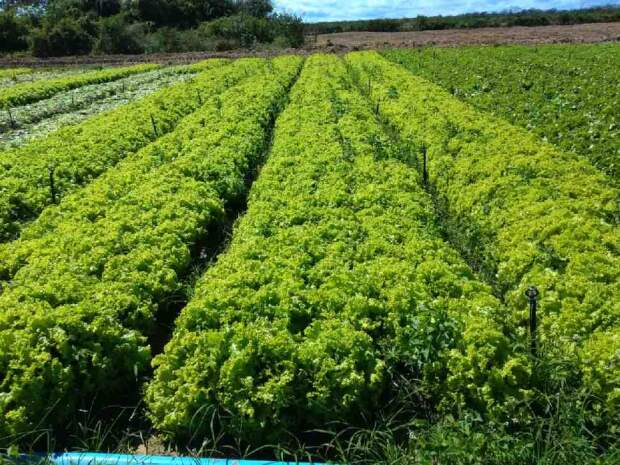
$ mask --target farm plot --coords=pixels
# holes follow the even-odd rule
[[[107,82],[115,80],[131,75],[153,70],[159,65],[149,64],[148,64],[89,72],[56,79],[45,79],[16,85],[8,88],[0,89],[0,108],[7,109],[17,106],[23,105],[50,97],[56,93],[80,87],[84,85]]]
[[[509,397],[519,398],[529,375],[522,358],[510,352],[509,332],[501,322],[509,318],[489,287],[476,280],[459,255],[440,239],[429,196],[421,189],[416,170],[389,156],[392,149],[365,100],[353,87],[342,60],[333,56],[312,56],[291,94],[291,102],[277,121],[273,146],[268,160],[252,189],[248,210],[235,229],[230,247],[198,283],[194,296],[177,321],[175,334],[162,355],[155,359],[156,373],[147,395],[152,418],[159,429],[179,438],[209,434],[214,411],[223,431],[256,445],[284,439],[287,431],[302,431],[337,421],[359,423],[364,415],[372,415],[386,399],[397,367],[418,380],[421,398],[448,411],[462,407],[463,397],[472,403],[492,405]],[[524,381],[513,390],[497,389],[493,382],[504,378]],[[468,393],[467,386],[475,377],[484,395]]]
[[[21,67],[23,68],[18,68],[0,69],[0,87],[3,87],[5,82],[10,83],[16,83],[21,76],[30,74],[34,71],[30,68]]]
[[[0,166],[4,169],[0,174],[0,192],[4,193],[0,199],[0,243],[18,237],[22,224],[35,218],[45,206],[59,202],[62,197],[85,185],[129,154],[141,148],[174,128],[180,120],[200,107],[207,95],[216,94],[249,75],[251,71],[244,60],[231,65],[229,70],[221,60],[209,61],[210,71],[199,74],[188,83],[183,83],[164,89],[136,102],[89,119],[80,124],[61,129],[47,136],[20,147],[0,152]]]
[[[197,252],[197,245],[221,220],[231,203],[244,194],[247,173],[258,164],[268,141],[270,125],[302,63],[298,57],[285,57],[272,60],[247,59],[222,70],[230,77],[229,89],[206,96],[202,105],[173,131],[118,164],[94,182],[48,209],[25,230],[20,240],[6,245],[3,256],[18,256],[10,284],[0,296],[0,371],[2,378],[0,401],[0,438],[34,431],[41,417],[62,432],[76,415],[77,409],[116,403],[139,392],[137,385],[148,371],[149,349],[147,338],[160,314],[157,309],[179,290]],[[233,77],[241,70],[249,76],[242,81]]]
[[[620,44],[600,45],[567,45],[453,48],[442,49],[397,50],[385,52],[386,57],[405,66],[415,74],[441,85],[456,97],[523,127],[562,149],[585,156],[596,166],[608,174],[618,183],[620,179]]]
[[[68,125],[76,124],[96,114],[111,110],[144,97],[162,88],[191,79],[192,75],[200,71],[199,67],[193,65],[164,68],[131,76],[107,83],[88,85],[57,94],[49,98],[32,104],[3,111],[0,115],[0,149],[6,150],[11,147],[16,147]]]
[[[427,152],[428,182],[449,237],[476,271],[492,284],[497,295],[518,315],[523,309],[523,290],[534,283],[543,294],[541,338],[548,356],[557,360],[565,360],[576,370],[585,390],[595,394],[599,421],[605,422],[619,415],[620,367],[620,267],[619,192],[610,185],[610,180],[591,165],[575,155],[559,151],[523,130],[476,111],[436,85],[405,70],[374,53],[348,55],[347,59],[384,119],[421,154],[423,144]]]
[[[583,156],[546,142],[531,132],[463,102],[445,89],[373,51],[346,55],[212,60],[182,68],[154,70],[122,79],[136,83],[150,75],[193,73],[188,79],[0,154],[0,446],[41,444],[42,429],[63,448],[82,447],[85,413],[103,428],[117,409],[137,405],[135,413],[109,427],[133,428],[181,451],[214,444],[213,452],[258,450],[263,459],[269,446],[304,448],[303,454],[323,451],[338,464],[435,463],[441,452],[458,464],[588,463],[615,464],[620,450],[620,194],[614,181]],[[537,344],[533,347],[524,291],[531,286],[539,288]],[[89,88],[84,87],[51,96],[52,102]],[[40,121],[53,124],[58,115]],[[117,88],[121,81],[100,88]]]

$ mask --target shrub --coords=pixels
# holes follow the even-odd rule
[[[223,40],[232,48],[236,45],[244,47],[252,47],[259,43],[272,43],[277,39],[277,44],[286,47],[297,47],[302,45],[304,41],[304,30],[301,18],[287,14],[275,14],[267,18],[254,16],[245,14],[220,18],[203,24],[198,28],[201,36]]]
[[[105,18],[99,19],[99,35],[95,44],[94,51],[101,53],[112,53],[133,54],[145,52],[145,23],[130,23],[127,19],[126,15],[119,14]]]
[[[54,22],[46,21],[41,28],[35,30],[30,37],[31,44],[30,45],[33,55],[41,57],[71,55],[80,55],[87,54],[91,51],[95,39],[96,25],[90,17],[82,17],[76,19],[66,17]]]
[[[14,10],[8,10],[0,13],[0,52],[12,52],[26,49],[28,45],[27,43],[26,36],[28,31],[27,20],[19,17],[15,14]]]
[[[269,42],[273,39],[272,32],[269,22],[266,18],[259,18],[245,14],[240,14],[232,16],[219,18],[201,25],[200,30],[205,36],[232,41],[243,47],[251,47],[258,43],[264,43]]]
[[[273,14],[270,18],[275,43],[277,38],[282,43],[286,40],[286,46],[298,48],[304,44],[304,28],[302,19],[294,15],[286,14]]]

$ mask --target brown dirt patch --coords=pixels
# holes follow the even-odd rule
[[[620,23],[596,23],[579,25],[557,26],[514,27],[494,28],[462,29],[431,31],[419,31],[384,33],[380,32],[353,32],[318,35],[316,44],[317,48],[330,47],[358,48],[362,49],[392,47],[444,46],[500,44],[532,44],[555,43],[591,43],[620,41]]]

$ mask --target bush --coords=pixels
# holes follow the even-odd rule
[[[261,18],[245,14],[240,14],[234,16],[224,17],[202,24],[199,28],[200,35],[210,38],[219,39],[218,43],[222,42],[233,49],[235,45],[243,47],[252,47],[259,43],[270,43],[277,42],[277,45],[285,47],[298,47],[304,43],[304,30],[301,18],[287,14],[275,14],[267,18]]]
[[[124,14],[120,14],[104,18],[99,19],[99,34],[94,48],[97,53],[109,53],[133,54],[145,52],[145,23],[130,23]]]
[[[30,45],[32,54],[40,57],[73,55],[81,55],[90,53],[95,40],[96,30],[96,25],[89,16],[76,19],[66,17],[54,22],[46,21],[41,28],[34,30],[30,38]]]
[[[0,52],[12,52],[27,49],[28,44],[27,43],[26,37],[28,33],[28,27],[27,20],[21,17],[18,17],[13,10],[8,10],[0,13]]]
[[[259,18],[245,14],[233,15],[235,16],[224,17],[205,23],[199,28],[201,32],[204,36],[233,41],[244,47],[251,47],[258,43],[265,43],[270,42],[273,38],[269,22],[266,18]]]
[[[304,42],[304,26],[301,18],[290,14],[275,14],[270,17],[270,21],[275,40],[273,42],[279,42],[286,38],[287,46],[296,48],[302,46]]]

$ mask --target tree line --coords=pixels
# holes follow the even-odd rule
[[[37,56],[58,56],[97,53],[133,53],[205,50],[215,50],[219,51],[243,47],[252,47],[262,44],[279,47],[297,47],[303,43],[303,24],[300,18],[293,15],[275,12],[271,0],[0,0],[0,52],[29,52]]]
[[[558,25],[565,25],[604,22],[615,22],[620,21],[620,6],[609,6],[570,10],[543,10],[533,9],[492,13],[473,13],[450,16],[418,16],[414,18],[358,20],[354,21],[341,21],[319,22],[306,25],[306,34],[321,34],[359,31],[382,32],[392,32],[455,29],[465,29],[487,27],[531,26]]]
[[[620,21],[620,6],[610,6],[573,10],[526,10],[495,13],[475,13],[452,16],[444,16],[307,23],[295,15],[275,12],[272,0],[0,0],[0,53],[30,53],[36,56],[58,56],[97,53],[107,54],[118,53],[124,54],[197,51],[222,51],[240,48],[271,47],[275,48],[298,47],[304,44],[304,36],[328,33],[359,31],[390,32],[513,26],[563,25]]]

